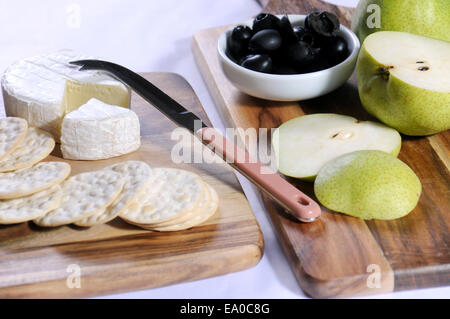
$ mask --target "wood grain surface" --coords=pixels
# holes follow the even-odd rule
[[[302,289],[312,297],[338,297],[373,294],[398,290],[450,285],[450,238],[449,234],[450,218],[450,182],[449,165],[450,131],[428,137],[403,137],[402,149],[399,158],[408,164],[418,175],[423,185],[423,191],[418,206],[406,217],[391,221],[366,221],[336,213],[323,208],[323,218],[311,224],[304,224],[291,220],[276,203],[262,194],[264,203],[281,244]],[[218,37],[228,26],[199,31],[194,35],[192,45],[197,64],[224,120],[226,126],[244,128],[275,128],[291,118],[311,113],[336,113],[354,116],[361,120],[374,120],[361,106],[354,76],[339,89],[323,97],[297,103],[268,101],[254,98],[239,92],[225,77],[218,63],[216,45]],[[336,13],[343,24],[349,26],[352,9],[334,6],[318,0],[307,0],[297,1],[287,0],[283,1],[265,1],[266,7],[263,12],[303,14],[318,10],[326,10]],[[315,199],[312,183],[288,179],[311,197]],[[381,285],[374,285],[380,273]]]
[[[215,215],[201,226],[188,230],[170,233],[149,232],[116,219],[107,224],[86,228],[67,226],[46,229],[35,226],[32,222],[0,227],[0,298],[86,297],[155,287],[220,275],[245,269],[257,264],[263,253],[263,239],[259,227],[232,169],[216,156],[217,164],[175,164],[171,159],[171,149],[178,141],[171,139],[171,133],[176,126],[150,105],[133,93],[132,108],[138,114],[141,124],[142,146],[137,152],[108,160],[94,161],[68,161],[72,167],[72,174],[99,169],[113,163],[132,159],[145,161],[153,167],[175,167],[197,172],[218,192],[220,199],[219,208]],[[208,122],[207,117],[190,85],[179,75],[167,73],[147,73],[143,75],[180,103]],[[70,274],[67,267],[72,264],[79,265],[81,270],[81,288],[68,288],[66,281]],[[59,150],[55,150],[46,160],[62,161]],[[208,149],[201,147],[194,151],[212,154]]]

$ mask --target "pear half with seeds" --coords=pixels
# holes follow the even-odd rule
[[[377,219],[388,220],[403,217],[412,211],[417,205],[422,189],[420,180],[410,167],[395,157],[384,152],[370,151],[357,151],[343,155],[325,165],[319,172],[314,185],[314,192],[320,203],[331,210],[364,219]]]
[[[387,31],[382,31],[371,34],[365,39],[360,52],[357,64],[357,76],[359,93],[362,104],[367,111],[386,124],[407,135],[419,136],[428,135],[444,131],[450,128],[450,42],[442,41],[408,33]]]
[[[301,116],[287,121],[274,131],[272,138],[272,146],[274,150],[278,170],[283,174],[292,177],[312,181],[323,166],[331,160],[344,154],[359,150],[378,150],[397,156],[401,147],[401,137],[397,131],[380,123],[368,121],[359,121],[353,117],[336,114],[323,113]]]

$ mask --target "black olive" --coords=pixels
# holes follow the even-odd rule
[[[322,70],[327,69],[333,66],[334,64],[330,59],[329,57],[323,50],[319,49],[313,49],[314,52],[313,57],[313,61],[310,63],[309,68],[309,72],[314,72]]]
[[[273,29],[278,30],[279,22],[279,18],[271,14],[267,13],[261,13],[254,19],[252,28],[255,33],[262,30],[267,29]]]
[[[296,69],[286,63],[280,62],[281,63],[277,63],[273,64],[272,74],[281,74],[285,75],[292,74],[296,74],[298,73]]]
[[[305,20],[305,28],[315,34],[319,35],[323,37],[331,37],[336,35],[339,31],[340,25],[338,18],[332,13],[324,11],[320,13],[318,12],[314,12],[308,15]]]
[[[329,66],[333,66],[338,64],[345,60],[349,55],[349,51],[347,43],[345,39],[340,36],[329,38],[323,42],[320,48],[320,54],[323,58],[328,60]]]
[[[294,32],[296,35],[298,40],[301,40],[301,36],[302,38],[303,36],[306,32],[305,28],[302,26],[294,26],[293,28]]]
[[[291,24],[289,20],[288,16],[284,15],[280,20],[279,25],[279,31],[282,38],[285,43],[295,42],[297,39],[297,37]]]
[[[271,29],[266,29],[258,32],[253,35],[249,42],[249,46],[250,52],[255,53],[266,53],[273,52],[280,48],[282,41],[281,35],[278,31]]]
[[[227,48],[232,57],[236,60],[238,60],[244,56],[248,54],[248,47],[249,41],[253,34],[252,30],[246,26],[240,25],[235,27],[227,39]]]
[[[285,55],[287,60],[291,66],[295,68],[298,72],[303,73],[308,71],[309,65],[314,59],[314,55],[312,47],[307,43],[302,41],[298,41],[290,44],[286,48]]]
[[[347,43],[345,39],[339,36],[332,38],[326,48],[327,53],[330,58],[333,62],[334,64],[338,64],[345,60],[349,55],[349,52]]]
[[[301,26],[294,26],[294,31],[296,35],[298,40],[301,41],[305,42],[316,48],[320,47],[322,42],[321,39],[310,31]]]
[[[262,54],[256,54],[254,55],[249,55],[242,60],[241,65],[242,66],[246,68],[254,71],[266,73],[270,73],[272,70],[272,60],[268,55]]]

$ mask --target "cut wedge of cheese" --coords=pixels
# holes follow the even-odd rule
[[[117,106],[106,104],[96,99],[91,99],[90,101],[76,110],[66,115],[62,123],[61,150],[64,158],[75,160],[95,160],[106,159],[126,154],[136,150],[141,146],[140,137],[140,126],[138,116],[132,110]]]
[[[26,119],[29,125],[37,127],[47,131],[54,135],[58,142],[60,138],[60,128],[63,117],[68,113],[78,108],[92,98],[96,98],[106,103],[126,107],[130,106],[130,90],[120,82],[102,73],[95,71],[79,71],[77,66],[69,65],[70,61],[91,58],[84,56],[78,55],[68,49],[51,54],[26,58],[10,66],[6,71],[1,81],[6,114]]]

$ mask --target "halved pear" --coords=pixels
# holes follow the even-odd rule
[[[319,172],[314,184],[314,192],[320,203],[331,210],[364,219],[378,219],[387,220],[399,218],[405,216],[415,208],[418,202],[422,188],[420,180],[409,166],[395,157],[383,152],[367,150],[369,151],[358,151],[345,154],[326,164]]]
[[[357,64],[357,75],[359,92],[362,104],[367,111],[388,125],[407,135],[428,135],[447,130],[450,126],[450,42],[437,40],[417,35],[400,32],[382,31],[371,34],[365,39],[360,52]]]
[[[275,154],[278,170],[283,174],[288,176],[312,181],[323,166],[331,160],[344,154],[359,150],[379,150],[397,156],[401,147],[401,137],[397,131],[380,123],[368,121],[360,121],[350,116],[324,113],[301,116],[287,121],[274,131],[272,138],[272,144]]]

